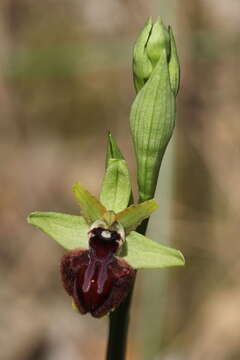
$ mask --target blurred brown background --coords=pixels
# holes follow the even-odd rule
[[[135,173],[134,159],[128,127],[128,116],[134,93],[131,76],[131,58],[133,42],[148,15],[161,15],[166,23],[172,24],[176,35],[182,70],[181,90],[178,99],[178,112],[175,138],[168,151],[161,174],[157,196],[161,208],[153,219],[149,231],[155,240],[167,243],[182,250],[188,263],[184,269],[139,272],[132,310],[128,360],[240,360],[240,246],[239,242],[240,180],[239,162],[240,152],[240,125],[239,121],[240,101],[240,0],[148,0],[57,0],[0,0],[0,151],[1,165],[0,188],[1,197],[0,210],[0,360],[77,360],[104,359],[108,319],[95,320],[87,316],[79,316],[71,309],[70,302],[59,281],[58,264],[63,251],[53,241],[26,224],[26,215],[33,210],[50,210],[76,214],[79,210],[71,193],[71,185],[78,179],[93,192],[98,193],[103,173],[107,130],[112,130],[129,162],[133,178]]]

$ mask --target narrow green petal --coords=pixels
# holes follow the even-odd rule
[[[36,227],[52,238],[63,247],[68,250],[71,250],[77,248],[88,248],[88,238],[87,233],[89,229],[88,225],[83,217],[53,212],[32,212],[28,217],[28,223]]]
[[[156,210],[158,207],[157,201],[153,200],[149,200],[142,203],[136,205],[132,205],[126,209],[117,214],[116,218],[123,226],[127,232],[128,232],[136,228],[142,221],[150,216],[152,212]]]
[[[103,216],[106,211],[106,208],[101,204],[99,200],[88,191],[78,182],[79,183],[74,184],[73,187],[73,191],[81,209],[81,213],[83,217],[84,217],[88,224],[92,223]]]
[[[129,173],[126,161],[118,159],[110,159],[109,164],[106,171],[103,182],[100,196],[100,200],[105,207],[109,210],[116,212],[118,212],[124,209],[128,206],[131,193],[131,185]]]
[[[145,269],[164,268],[178,266],[184,266],[185,262],[184,258],[180,251],[162,245],[149,239],[146,237],[134,231],[132,231],[126,238],[121,255],[133,268],[138,269]]]

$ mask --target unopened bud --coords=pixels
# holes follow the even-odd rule
[[[166,28],[160,19],[153,25],[150,18],[145,25],[138,38],[134,49],[133,62],[133,68],[134,82],[137,95],[133,103],[130,116],[130,126],[137,159],[138,175],[137,173],[139,192],[140,198],[140,202],[150,199],[154,196],[160,167],[165,151],[173,132],[175,124],[176,102],[176,97],[179,87],[179,72],[180,72],[175,42],[171,28]]]
[[[140,91],[141,89],[149,79],[162,56],[166,57],[172,90],[176,96],[179,85],[179,71],[180,71],[178,59],[174,37],[171,28],[165,26],[159,17],[157,21],[154,25],[150,17],[144,26],[135,44],[133,59],[133,75],[136,92]]]

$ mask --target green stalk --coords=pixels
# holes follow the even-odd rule
[[[129,314],[132,297],[134,286],[133,287],[129,294],[123,303],[115,311],[110,314],[109,321],[109,333],[108,340],[107,353],[106,360],[124,360],[125,358],[127,345],[128,327],[130,319],[130,315]]]
[[[119,308],[114,311],[110,314],[109,321],[109,327],[108,342],[107,349],[106,360],[125,360],[127,347],[128,328],[130,319],[130,311],[131,303],[134,287],[135,281],[130,292],[127,297],[124,301],[119,307]],[[145,235],[147,229],[148,221],[150,219],[145,219],[142,223],[137,229],[140,234]]]

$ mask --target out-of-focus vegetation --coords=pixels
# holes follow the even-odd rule
[[[133,42],[147,15],[161,15],[159,1],[101,0],[78,1],[74,0],[47,0],[40,2],[29,0],[2,0],[0,6],[0,152],[1,164],[0,187],[1,198],[0,209],[0,347],[0,360],[48,360],[103,359],[108,321],[78,316],[72,309],[59,281],[58,265],[62,250],[48,238],[26,224],[26,215],[33,210],[50,210],[76,214],[80,211],[71,194],[71,185],[79,180],[97,195],[104,170],[106,135],[108,128],[113,132],[130,163],[133,178],[136,171],[128,127],[128,116],[134,95],[131,70],[131,61]],[[201,360],[205,359],[236,360],[240,358],[239,332],[240,328],[239,237],[240,189],[239,152],[240,135],[239,112],[240,82],[239,74],[240,48],[240,3],[235,0],[198,0],[172,1],[162,1],[164,21],[173,24],[182,66],[182,80],[178,103],[177,126],[172,160],[167,166],[172,168],[171,195],[159,209],[158,216],[162,227],[155,232],[155,240],[165,242],[166,232],[162,219],[166,204],[171,205],[171,215],[168,221],[171,231],[171,243],[185,253],[187,264],[185,269],[171,269],[165,279],[161,280],[166,271],[144,272],[139,274],[135,293],[130,331],[129,360]],[[169,181],[163,177],[161,188],[169,187]]]

